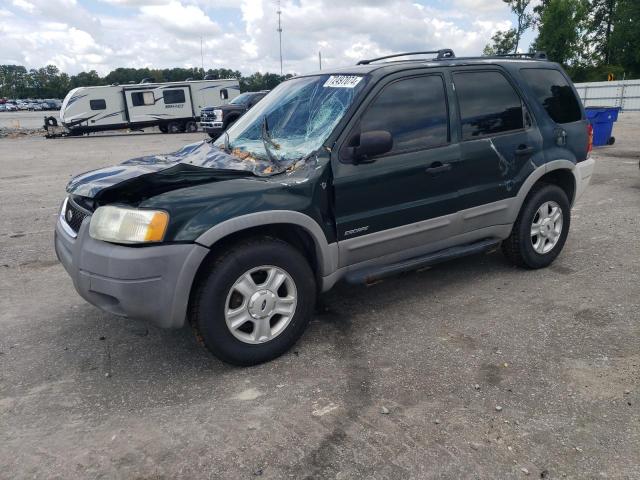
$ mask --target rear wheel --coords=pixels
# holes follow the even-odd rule
[[[316,292],[314,275],[305,258],[294,248],[285,242],[273,238],[263,237],[247,241],[231,248],[204,267],[206,271],[195,290],[190,313],[190,321],[199,331],[207,348],[223,361],[237,365],[253,365],[268,361],[279,356],[292,347],[304,331],[314,311]]]
[[[173,134],[180,133],[182,129],[181,125],[177,122],[170,122],[167,127],[169,133]]]
[[[198,127],[196,122],[194,121],[190,121],[185,124],[185,131],[189,133],[194,133],[198,131]]]
[[[158,128],[162,133],[166,133],[168,132],[168,128],[166,124],[160,124]]]
[[[517,265],[526,268],[536,269],[545,267],[552,263],[562,250],[567,237],[570,225],[570,204],[564,191],[556,185],[542,184],[529,193],[514,225],[511,234],[502,244],[502,248],[507,258]]]

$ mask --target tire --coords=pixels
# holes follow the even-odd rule
[[[609,138],[607,142],[608,145],[614,145],[615,141],[615,136],[614,138],[613,136]]]
[[[256,365],[276,358],[292,347],[303,333],[314,311],[316,296],[315,277],[307,261],[297,250],[287,243],[271,237],[262,237],[248,240],[230,248],[204,265],[204,269],[194,290],[189,314],[191,323],[200,334],[205,345],[214,355],[225,362],[240,366]],[[268,288],[269,277],[281,281],[280,286]],[[272,313],[278,307],[291,314]],[[233,329],[232,322],[237,323]]]
[[[543,268],[551,264],[560,253],[565,243],[570,227],[570,205],[566,194],[559,186],[550,184],[539,184],[529,193],[522,207],[509,237],[502,244],[502,249],[505,255],[512,263],[523,268],[534,269]],[[556,206],[560,212],[559,222],[553,219],[557,217]],[[534,226],[539,233],[534,236]]]
[[[198,127],[197,123],[193,121],[190,121],[185,124],[185,131],[188,133],[194,133],[198,131]]]
[[[182,129],[182,126],[177,122],[170,122],[167,126],[168,133],[173,134],[180,133]]]
[[[158,126],[159,130],[163,133],[167,133],[168,132],[168,128],[166,124],[162,124]]]

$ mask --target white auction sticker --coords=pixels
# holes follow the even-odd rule
[[[349,75],[331,75],[326,81],[322,87],[339,88],[353,88],[362,80],[363,76]]]

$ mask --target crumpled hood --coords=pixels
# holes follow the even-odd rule
[[[69,194],[98,199],[115,190],[122,191],[128,190],[128,196],[135,191],[135,197],[148,197],[166,191],[200,183],[250,176],[266,176],[281,172],[290,167],[292,162],[286,162],[276,165],[268,161],[245,156],[240,157],[226,153],[209,142],[204,141],[188,145],[177,151],[169,154],[145,156],[128,160],[119,165],[86,172],[71,179],[66,188]],[[144,189],[151,189],[147,193]]]

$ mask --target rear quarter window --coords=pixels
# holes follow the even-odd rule
[[[582,114],[579,102],[574,93],[568,81],[560,71],[552,69],[534,68],[527,68],[520,71],[526,83],[533,94],[549,115],[556,123],[569,123],[581,120]]]
[[[460,113],[463,140],[468,140],[520,130],[524,128],[523,108],[521,98],[504,75],[497,71],[464,71],[455,72],[453,76]]]

